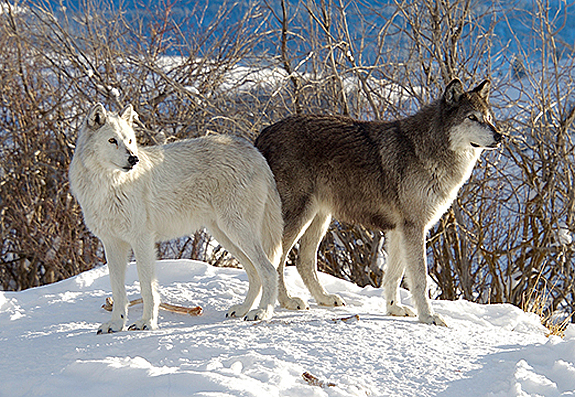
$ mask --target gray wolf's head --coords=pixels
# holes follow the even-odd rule
[[[134,111],[131,105],[126,106],[118,115],[112,113],[108,113],[102,105],[98,103],[91,108],[84,122],[79,134],[79,144],[84,152],[85,157],[96,162],[103,167],[111,171],[120,170],[127,172],[133,169],[139,161],[138,154],[138,150],[134,131],[132,127],[134,119],[137,115]]]
[[[456,79],[448,84],[443,95],[444,113],[443,118],[449,134],[450,148],[455,151],[472,149],[493,149],[498,147],[502,139],[502,136],[495,126],[493,116],[488,101],[490,81],[486,80],[470,91],[464,92],[463,86],[460,80]]]

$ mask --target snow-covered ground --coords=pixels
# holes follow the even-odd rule
[[[448,322],[449,328],[424,325],[411,318],[392,318],[384,315],[384,302],[381,289],[362,288],[324,274],[319,275],[329,291],[341,293],[349,306],[335,309],[319,307],[311,301],[311,311],[295,312],[278,309],[272,321],[251,323],[236,319],[225,319],[225,311],[231,305],[242,301],[248,286],[247,278],[243,270],[212,267],[198,261],[158,261],[157,271],[162,301],[189,306],[202,305],[205,311],[200,318],[160,311],[160,330],[96,335],[98,325],[111,315],[100,308],[106,297],[111,295],[106,267],[98,268],[59,283],[20,292],[0,292],[0,396],[248,396],[575,396],[575,329],[571,325],[564,340],[557,337],[547,338],[538,318],[509,305],[480,305],[462,301],[434,301],[433,306]],[[295,294],[310,298],[294,268],[287,268],[288,282]],[[139,297],[135,265],[130,265],[127,277],[128,292],[131,298]],[[323,387],[309,384],[301,376],[306,371],[325,383]],[[139,318],[142,306],[130,308],[131,321]],[[359,319],[339,320],[357,314]],[[406,291],[403,302],[410,301]]]

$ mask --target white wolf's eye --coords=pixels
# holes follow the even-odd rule
[[[119,145],[118,144],[118,143],[116,139],[115,138],[111,138],[107,141],[111,144]]]

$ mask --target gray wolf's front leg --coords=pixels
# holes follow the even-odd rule
[[[428,324],[448,326],[439,314],[434,313],[427,297],[427,271],[425,249],[425,231],[415,225],[410,227],[404,227],[403,233],[403,237],[407,278],[418,314],[419,321]]]

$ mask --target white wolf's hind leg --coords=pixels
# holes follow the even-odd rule
[[[217,224],[213,223],[207,227],[216,240],[226,248],[230,253],[232,255],[239,260],[248,276],[249,283],[248,292],[244,301],[242,304],[234,305],[229,308],[225,316],[230,318],[235,317],[243,317],[247,315],[261,291],[261,281],[256,269],[251,261],[240,247],[239,248]]]
[[[297,269],[304,283],[318,304],[325,306],[345,306],[345,302],[339,295],[333,294],[328,294],[320,283],[317,274],[317,250],[322,239],[329,226],[331,215],[319,212],[316,215],[300,240],[299,260],[297,264]]]
[[[249,321],[270,319],[273,315],[274,311],[274,306],[277,299],[278,283],[278,276],[275,268],[266,255],[261,244],[261,233],[256,226],[238,222],[233,225],[234,227],[228,230],[228,236],[244,255],[246,270],[251,266],[252,271],[259,282],[257,286],[259,291],[261,285],[261,296],[258,308],[250,311],[245,315],[244,319]],[[254,303],[252,299],[250,306]]]
[[[265,320],[269,319],[273,316],[275,303],[277,299],[278,281],[278,275],[276,270],[265,254],[262,247],[259,243],[254,241],[245,248],[245,250],[257,271],[260,281],[261,279],[262,293],[258,308],[247,313],[245,319],[249,321],[258,320]]]
[[[402,306],[401,301],[399,288],[404,272],[405,261],[403,247],[403,237],[400,231],[396,230],[392,230],[385,233],[386,243],[386,248],[388,255],[388,261],[383,281],[384,294],[386,301],[387,309],[386,311],[388,315],[404,317],[407,316],[412,317],[416,316],[415,312],[408,306]]]
[[[130,247],[126,242],[111,239],[102,240],[104,245],[106,258],[108,266],[111,285],[114,303],[112,311],[112,316],[111,320],[101,325],[97,332],[98,334],[118,332],[123,330],[127,321],[128,305],[128,301],[125,286],[125,276],[127,264],[127,258]]]

